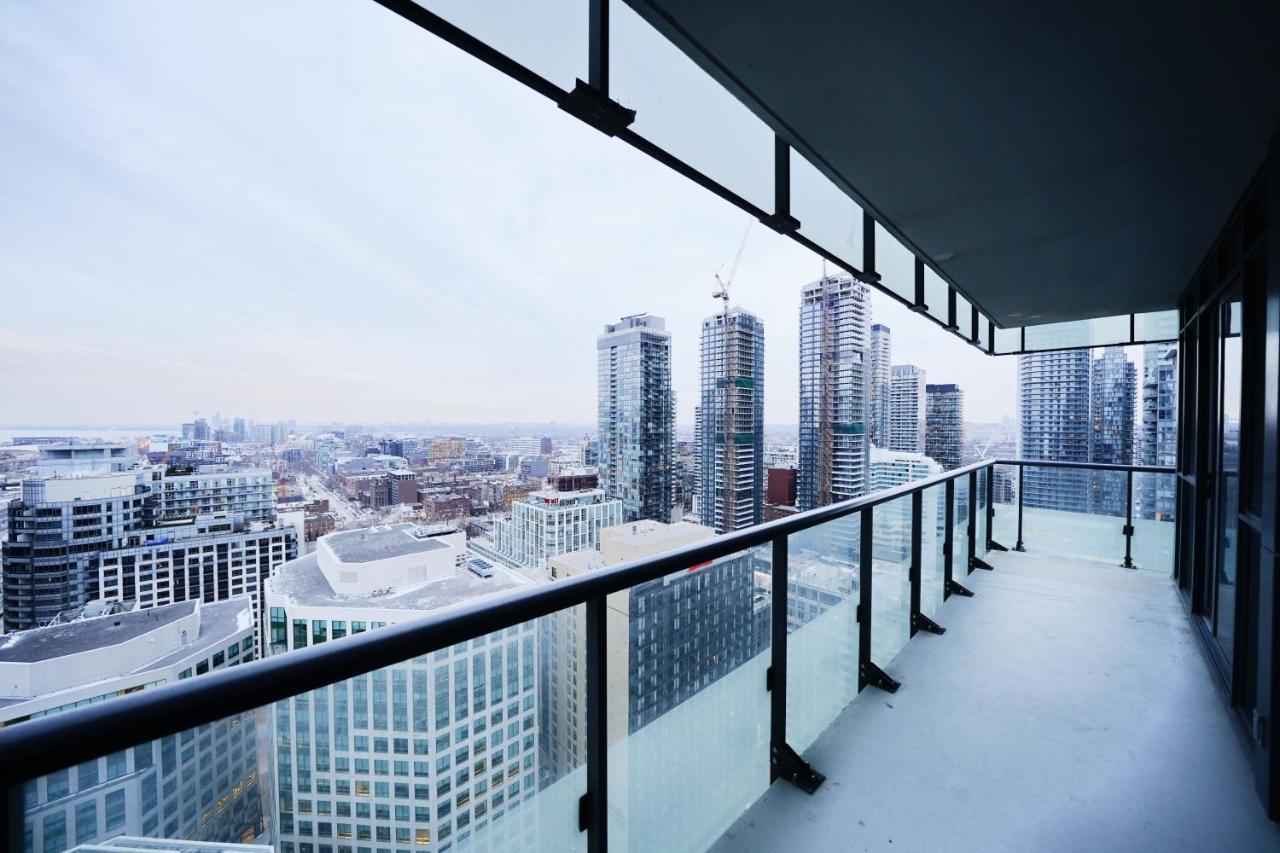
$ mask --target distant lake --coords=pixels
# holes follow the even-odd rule
[[[125,441],[157,434],[181,434],[181,426],[168,425],[164,426],[117,427],[113,426],[85,427],[74,428],[54,426],[40,426],[9,428],[0,428],[0,444],[8,443],[16,436],[32,437],[45,436],[57,436],[88,440],[99,439],[109,441]]]

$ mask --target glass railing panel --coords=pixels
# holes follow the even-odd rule
[[[910,580],[912,525],[912,497],[908,495],[877,506],[872,511],[873,528],[872,567],[872,639],[871,660],[883,668],[888,666],[910,638],[910,615],[911,595]]]
[[[927,307],[927,313],[944,324],[947,322],[948,304],[948,284],[930,268],[926,265],[925,272],[925,300]]]
[[[700,851],[706,849],[769,785],[770,702],[765,680],[770,658],[771,549],[763,546],[683,570],[608,597],[608,804],[610,849],[624,850]]]
[[[820,171],[795,150],[790,152],[790,197],[791,213],[800,221],[800,233],[854,268],[861,269],[864,261],[863,210]]]
[[[881,275],[881,285],[910,303],[914,303],[915,293],[915,255],[877,222],[875,228],[877,272]]]
[[[968,555],[969,538],[968,534],[970,491],[967,475],[954,478],[953,507],[953,524],[952,577],[962,582],[969,572]]]
[[[977,491],[974,499],[976,504],[974,550],[976,556],[983,557],[987,552],[988,529],[987,504],[987,481],[990,474],[989,469],[981,469],[975,473]]]
[[[488,0],[478,3],[461,0],[414,0],[418,5],[432,12],[565,90],[573,90],[576,79],[588,80],[588,4],[574,0],[549,0],[535,4],[514,0]]]
[[[625,3],[611,2],[611,97],[638,114],[630,129],[767,212],[774,209],[774,133],[742,103]],[[530,10],[540,10],[542,4],[529,2]],[[588,4],[582,3],[584,15]]]
[[[922,614],[933,617],[944,601],[945,577],[945,483],[926,488],[923,492],[921,508],[921,589],[920,606]]]
[[[1021,345],[1021,327],[1003,328],[997,327],[994,332],[995,338],[994,354],[1006,354],[1019,352]]]
[[[373,848],[421,849],[452,845],[461,850],[585,850],[587,836],[578,828],[578,801],[585,792],[585,659],[583,607],[575,607],[296,695],[284,700],[88,761],[29,783],[25,811],[27,850],[55,850],[125,834],[175,840],[229,842],[260,839],[280,851]],[[329,608],[327,624],[349,632],[374,628],[363,610]],[[274,654],[293,655],[286,636]],[[377,614],[391,617],[399,608],[390,605]]]
[[[1090,346],[1098,346],[1128,343],[1130,333],[1129,314],[1110,317],[1046,324],[1025,326],[1025,343],[1027,351]]]
[[[991,467],[993,513],[991,538],[1008,549],[1013,549],[1017,541],[1017,499],[1018,467],[997,465]]]
[[[1125,551],[1124,526],[1126,522],[1126,473],[1122,471],[1104,471],[1088,469],[1040,467],[1029,465],[1024,467],[1023,540],[1028,552],[1067,558],[1094,561],[1116,566],[1122,564]]]
[[[992,352],[992,335],[993,323],[984,315],[980,314],[978,321],[978,333],[979,335],[977,343],[978,347],[985,352]]]
[[[1133,515],[1134,533],[1132,539],[1132,561],[1135,568],[1172,575],[1176,538],[1176,510],[1177,478],[1175,473],[1134,473],[1135,510]]]
[[[1145,342],[1177,339],[1179,332],[1179,314],[1177,309],[1134,314],[1134,339],[1138,342]]]
[[[859,630],[858,626],[860,513],[789,535],[787,695],[787,742],[799,752],[804,752],[858,693]]]

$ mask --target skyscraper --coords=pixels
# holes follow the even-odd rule
[[[800,314],[800,366],[798,508],[804,510],[863,495],[868,487],[869,438],[867,434],[868,358],[868,330],[871,306],[869,288],[847,275],[825,277],[803,287]]]
[[[892,365],[891,372],[888,423],[888,438],[887,449],[908,453],[920,453],[924,452],[926,411],[926,390],[925,371],[913,365]]]
[[[1177,437],[1177,392],[1178,344],[1174,343],[1146,344],[1143,355],[1143,370],[1142,421],[1139,452],[1141,464],[1174,467],[1176,463]],[[1140,504],[1139,518],[1167,520],[1174,517],[1176,501],[1176,481],[1172,475],[1141,474],[1135,477]]]
[[[1087,349],[1053,351],[1020,355],[1018,363],[1019,385],[1019,457],[1024,460],[1089,461],[1090,353]],[[1024,506],[1080,512],[1088,511],[1091,476],[1087,470],[1026,467],[1023,472]]]
[[[1105,347],[1099,357],[1091,361],[1089,422],[1089,458],[1091,462],[1109,464],[1132,464],[1134,456],[1134,426],[1136,406],[1136,370],[1121,346]],[[1090,511],[1096,514],[1126,516],[1127,485],[1124,474],[1113,472],[1096,472],[1092,478]]]
[[[609,496],[622,500],[624,521],[650,519],[669,522],[673,507],[672,473],[675,405],[671,381],[671,343],[662,318],[646,314],[623,317],[620,322],[607,325],[597,341],[598,361],[598,419],[601,485]]]
[[[702,524],[721,534],[762,522],[763,490],[764,333],[761,321],[751,313],[737,308],[707,318],[702,322],[700,401],[696,422],[698,447],[699,505]]]
[[[880,323],[873,323],[870,328],[869,381],[869,417],[871,441],[874,446],[883,448],[888,446],[889,430],[889,407],[891,375],[892,342],[890,326]]]
[[[925,454],[939,464],[944,471],[960,467],[964,441],[964,392],[955,384],[930,384],[926,386]]]

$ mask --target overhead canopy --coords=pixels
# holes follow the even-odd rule
[[[1280,126],[1280,3],[1078,4],[922,2],[867,4],[790,0],[626,0],[629,4],[741,99],[789,143],[836,174],[861,203],[1001,325],[1015,326],[1172,308],[1265,155],[1270,137]]]

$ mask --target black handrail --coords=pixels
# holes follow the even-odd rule
[[[447,608],[419,619],[214,672],[82,708],[0,729],[0,786],[12,785],[106,754],[259,707],[568,608],[704,563],[742,552],[897,499],[996,464],[986,460],[878,492],[718,536],[707,541],[546,584],[519,589]]]

